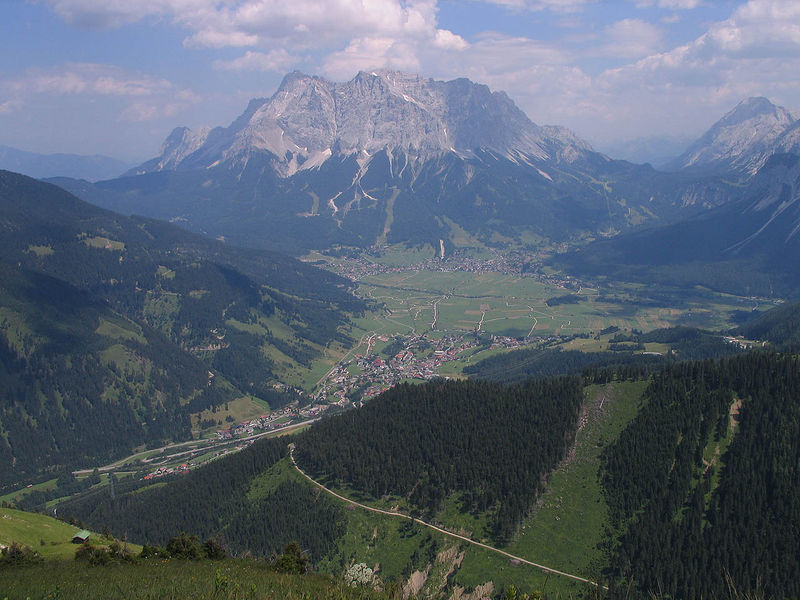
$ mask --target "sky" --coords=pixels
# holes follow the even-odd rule
[[[250,98],[272,96],[286,73],[296,70],[338,81],[350,80],[360,70],[391,68],[443,80],[464,77],[506,92],[535,123],[566,126],[601,150],[631,140],[695,138],[744,98],[762,95],[791,110],[800,110],[800,0],[709,1],[705,0],[0,0],[0,144],[40,153],[103,154],[135,163],[157,155],[164,139],[175,126],[226,126],[243,112]]]

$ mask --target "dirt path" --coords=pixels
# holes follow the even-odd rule
[[[296,470],[305,478],[320,489],[344,502],[371,512],[411,520],[445,535],[482,548],[528,565],[538,568],[547,573],[555,574],[598,587],[607,588],[587,579],[542,565],[493,547],[441,528],[421,520],[402,513],[380,509],[362,504],[336,493],[315,480],[305,473],[297,464],[293,455],[294,445],[293,443],[289,445],[291,460]]]

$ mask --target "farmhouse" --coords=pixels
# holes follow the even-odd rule
[[[75,534],[72,538],[72,543],[78,544],[82,544],[87,542],[91,534],[88,530],[81,530]]]

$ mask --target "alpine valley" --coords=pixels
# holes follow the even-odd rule
[[[794,598],[800,594],[800,358],[800,151],[798,115],[761,97],[743,100],[664,169],[609,158],[563,127],[534,124],[506,94],[462,78],[445,82],[387,70],[361,73],[343,84],[293,71],[270,98],[254,99],[229,127],[172,130],[158,155],[117,178],[95,182],[61,176],[42,181],[0,170],[0,502],[0,591],[14,597],[111,597],[226,598],[529,599],[536,598]]]

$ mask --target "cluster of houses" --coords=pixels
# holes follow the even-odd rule
[[[411,335],[394,338],[403,340],[403,348],[391,357],[369,354],[373,344],[368,344],[368,351],[364,354],[358,354],[353,358],[342,362],[330,373],[315,397],[315,401],[345,406],[351,402],[371,398],[403,380],[428,380],[440,377],[439,369],[443,364],[457,360],[467,351],[476,348],[479,344],[473,335],[450,334],[436,340],[430,340],[421,336]],[[507,336],[492,336],[492,347],[515,348],[530,342]],[[389,338],[377,335],[377,342],[388,342]]]
[[[360,281],[363,277],[385,274],[425,271],[483,273],[499,273],[523,277],[529,277],[546,284],[567,289],[578,289],[582,286],[577,279],[564,275],[546,275],[530,267],[531,264],[541,264],[541,256],[537,253],[519,251],[499,254],[492,258],[477,258],[468,255],[461,250],[457,250],[445,260],[435,257],[410,265],[390,265],[380,264],[370,259],[369,255],[353,257],[336,264],[340,275],[354,281]],[[371,256],[381,256],[383,248],[373,247],[370,252]]]
[[[188,463],[184,463],[176,467],[161,467],[143,477],[144,480],[149,480],[177,473],[187,473],[189,469],[196,466],[196,465],[193,461]]]

